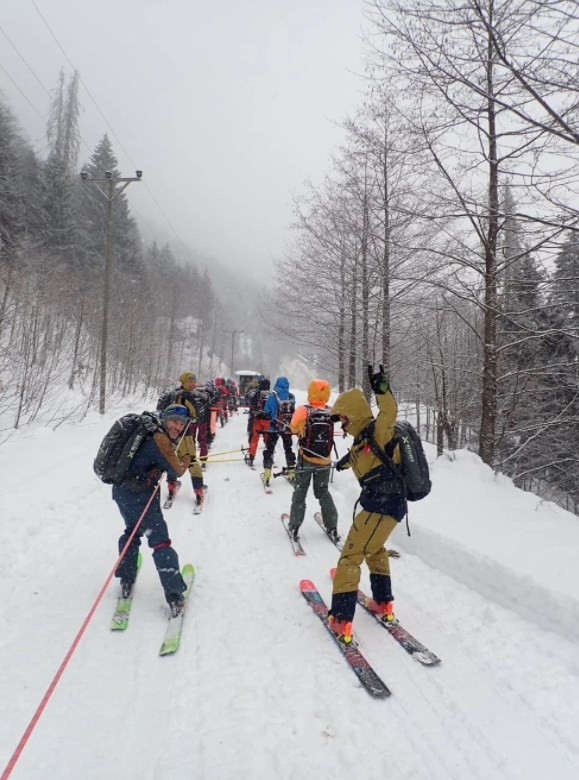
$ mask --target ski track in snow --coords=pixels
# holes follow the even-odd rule
[[[579,778],[579,668],[576,644],[511,611],[466,586],[464,569],[458,581],[436,567],[436,558],[424,550],[428,534],[416,545],[422,557],[412,554],[413,540],[404,541],[402,559],[391,561],[397,613],[405,627],[443,659],[439,667],[423,668],[359,608],[354,627],[361,649],[392,691],[390,699],[373,701],[361,687],[298,590],[299,579],[312,578],[328,604],[332,595],[329,573],[339,554],[312,519],[318,505],[310,491],[301,537],[307,556],[295,558],[278,516],[289,509],[292,488],[282,477],[273,481],[273,495],[265,495],[258,474],[241,463],[212,464],[206,472],[209,494],[201,516],[192,515],[193,492],[187,477],[172,509],[164,512],[181,564],[192,561],[197,569],[179,652],[174,657],[157,657],[168,612],[146,542],[128,632],[109,632],[118,586],[113,581],[12,774],[13,780],[102,780],[246,780],[307,780],[356,776],[416,780],[542,780],[547,776],[568,780]],[[40,442],[44,455],[33,485],[22,482],[19,464],[31,449],[31,439],[11,442],[9,452],[0,451],[0,467],[7,478],[0,494],[2,526],[0,656],[3,680],[0,686],[0,766],[6,764],[112,565],[122,521],[108,489],[92,475],[91,462],[111,419],[96,426],[63,428]],[[340,531],[347,532],[356,492],[337,474],[332,487],[340,514]],[[239,415],[217,434],[214,451],[230,450],[245,442],[245,416]],[[435,550],[445,545],[431,518]],[[362,589],[369,591],[367,571],[363,566]],[[278,443],[277,463],[283,466],[283,453]]]

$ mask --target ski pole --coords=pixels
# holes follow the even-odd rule
[[[188,429],[189,425],[187,424],[184,429],[182,434],[175,448],[175,454],[177,454],[177,452],[183,440],[187,434]]]
[[[211,452],[208,457],[211,457],[224,455],[228,454],[239,453],[240,449],[236,449],[229,451],[217,452],[215,453]],[[241,452],[245,452],[248,448],[241,447]]]
[[[282,476],[287,476],[289,469],[286,467],[282,467],[281,471],[275,472],[272,471],[272,475],[274,478]],[[322,469],[308,468],[299,467],[295,469],[301,473],[311,471],[318,471]]]

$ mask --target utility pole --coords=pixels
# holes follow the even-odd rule
[[[212,372],[213,362],[216,346],[216,341],[217,319],[217,314],[218,313],[214,312],[213,333],[212,339],[211,354],[209,368],[209,378],[213,377],[212,376]]]
[[[222,328],[223,333],[231,333],[232,342],[231,345],[231,374],[233,377],[234,369],[234,352],[235,338],[236,334],[244,333],[244,329],[239,330],[235,329],[231,330]]]
[[[136,170],[136,177],[113,177],[111,171],[105,171],[105,178],[89,176],[85,171],[80,173],[83,182],[89,181],[94,182],[97,189],[107,201],[106,230],[104,253],[103,315],[102,320],[100,354],[100,378],[99,411],[103,415],[105,410],[107,359],[108,321],[110,290],[111,270],[112,217],[113,213],[113,203],[128,186],[131,182],[142,181],[142,171]],[[98,182],[106,183],[106,189],[102,188]]]

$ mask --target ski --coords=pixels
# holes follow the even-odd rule
[[[367,608],[367,603],[370,599],[358,588],[357,595],[357,601],[365,610],[370,615],[407,651],[413,658],[422,664],[428,666],[432,666],[440,663],[441,659],[429,650],[412,635],[407,630],[402,627],[397,619],[390,623],[385,622],[374,612]],[[330,571],[330,575],[333,579],[336,570],[333,567]]]
[[[134,589],[136,579],[130,594],[127,598],[122,598],[122,595],[119,595],[114,613],[112,619],[111,626],[111,630],[116,631],[125,631],[128,627]],[[137,577],[143,559],[139,550],[137,561]]]
[[[163,509],[170,509],[172,506],[177,494],[181,487],[181,482],[177,481],[176,489],[173,494],[169,494],[166,499],[163,505]]]
[[[358,602],[381,626],[385,628],[388,632],[403,648],[408,653],[417,661],[426,666],[432,666],[440,663],[441,659],[429,650],[404,628],[400,624],[396,619],[392,624],[382,621],[378,615],[367,608],[367,603],[369,599],[362,591],[358,590],[357,597]]]
[[[289,528],[289,524],[290,516],[286,513],[281,514],[281,520],[285,530],[288,535],[293,550],[296,556],[304,555],[306,554],[299,540],[294,540],[290,533]]]
[[[206,499],[208,487],[207,485],[203,485],[203,497],[201,503],[198,504],[196,503],[193,508],[193,514],[198,516],[202,512]]]
[[[319,512],[314,513],[314,518],[317,523],[324,532],[330,541],[335,545],[338,550],[342,551],[343,547],[343,542],[341,538],[336,542],[329,534],[327,530],[324,525],[321,513]]]
[[[328,625],[327,618],[328,611],[325,603],[313,583],[308,580],[301,580],[300,589],[304,597],[315,613],[320,619],[328,632],[365,689],[372,696],[376,698],[386,698],[392,693],[368,662],[354,642],[347,645],[339,641]]]
[[[281,477],[285,478],[292,488],[295,488],[295,475],[292,480],[289,476],[288,467],[282,467],[279,471],[273,472],[272,476],[275,478]],[[293,469],[294,473],[295,474],[295,469]],[[276,468],[275,466],[272,468]]]
[[[242,452],[244,452],[244,461],[247,466],[252,470],[256,471],[256,467],[250,459],[250,457],[248,453],[247,455],[246,448],[241,447]]]
[[[177,617],[170,617],[163,641],[159,653],[160,656],[173,654],[179,649],[182,631],[183,622],[188,600],[195,576],[195,570],[193,564],[185,564],[181,572],[187,588],[183,595],[185,600],[185,604]]]
[[[273,493],[273,491],[270,485],[271,484],[266,483],[265,479],[264,478],[264,474],[263,472],[260,476],[264,489],[265,493],[269,495]]]

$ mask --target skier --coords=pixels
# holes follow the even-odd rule
[[[367,607],[387,622],[394,622],[393,600],[389,563],[385,542],[406,512],[406,503],[400,478],[372,451],[369,441],[382,450],[393,440],[397,411],[397,404],[389,388],[389,383],[382,367],[375,373],[370,365],[368,369],[371,387],[375,395],[379,413],[374,420],[370,406],[360,389],[355,388],[342,393],[336,400],[332,409],[333,419],[341,421],[343,430],[354,437],[353,445],[347,454],[336,463],[337,471],[351,467],[362,488],[359,500],[362,509],[354,518],[338,563],[333,585],[333,596],[328,622],[331,629],[345,644],[352,640],[352,622],[354,617],[360,574],[360,565],[364,559],[369,567],[372,598]],[[390,456],[394,463],[400,463],[399,447],[395,445]]]
[[[254,408],[257,404],[256,398],[259,396],[259,384],[258,380],[252,380],[247,386],[246,394],[244,399],[244,403],[247,408],[248,419],[247,426],[247,431],[248,443],[252,442],[251,441],[253,429]]]
[[[223,427],[228,421],[228,399],[229,393],[225,383],[225,379],[222,377],[218,377],[213,381],[219,393],[218,398],[218,415],[220,422],[220,426]]]
[[[274,451],[279,437],[281,436],[285,454],[288,479],[292,484],[295,480],[295,468],[296,458],[292,448],[292,435],[289,425],[295,409],[295,397],[289,390],[289,381],[285,376],[280,376],[276,380],[273,390],[266,401],[264,409],[270,420],[270,427],[267,433],[266,446],[263,457],[264,471],[264,484],[269,485],[272,471]]]
[[[196,376],[193,372],[185,371],[179,377],[180,385],[175,392],[175,400],[176,404],[185,406],[188,411],[190,422],[187,432],[180,442],[177,453],[181,455],[189,454],[190,458],[189,472],[195,496],[196,505],[200,507],[203,502],[203,475],[201,465],[196,459],[195,435],[196,409],[193,393],[196,387]],[[170,500],[174,498],[179,483],[176,479],[168,478],[167,482]]]
[[[127,475],[121,484],[113,484],[112,497],[118,506],[126,526],[125,531],[119,539],[119,553],[123,549],[133,529],[150,499],[162,475],[166,471],[169,477],[176,479],[189,468],[190,455],[176,455],[174,448],[176,441],[189,422],[188,410],[183,406],[174,404],[169,406],[160,415],[163,430],[149,433],[133,458]],[[137,571],[138,550],[141,543],[141,536],[146,535],[166,598],[173,616],[177,616],[183,607],[183,593],[187,587],[181,575],[177,552],[172,548],[167,526],[160,507],[159,493],[158,489],[134,538],[117,568],[115,575],[121,582],[122,598],[130,597]]]
[[[231,416],[238,413],[239,399],[239,391],[237,385],[233,379],[229,378],[226,381],[226,387],[228,391],[228,405],[229,415]]]
[[[203,386],[196,386],[192,393],[192,397],[196,415],[196,421],[190,425],[194,432],[193,437],[197,442],[199,446],[199,454],[202,468],[206,467],[208,452],[208,442],[210,415],[210,398],[207,389]]]
[[[210,450],[215,438],[217,429],[217,418],[219,409],[218,404],[218,400],[221,396],[220,392],[216,387],[212,380],[206,380],[205,387],[209,397],[209,417],[208,442],[208,447]]]
[[[265,405],[270,393],[270,379],[263,378],[259,380],[257,392],[252,395],[250,403],[250,411],[252,414],[252,427],[247,458],[248,465],[253,466],[254,459],[258,448],[259,437],[262,433],[265,439],[270,426],[270,420],[265,410]]]
[[[323,523],[332,541],[339,541],[337,526],[337,511],[329,490],[329,484],[333,438],[333,423],[331,419],[331,411],[327,404],[330,394],[330,386],[326,380],[315,379],[308,385],[308,404],[297,408],[292,417],[290,424],[291,431],[299,436],[299,447],[294,489],[290,513],[289,530],[295,540],[298,539],[299,529],[303,522],[306,506],[305,502],[310,483],[313,479],[314,496],[320,501]]]

